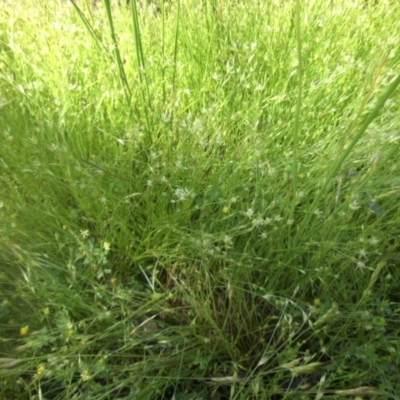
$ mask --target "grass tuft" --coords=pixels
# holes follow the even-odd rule
[[[329,2],[319,1],[177,1],[121,2],[2,0],[0,24],[0,399],[139,399],[158,400],[231,399],[398,399],[399,385],[400,250],[399,105],[399,3],[390,0]]]

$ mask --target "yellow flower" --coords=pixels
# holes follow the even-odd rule
[[[299,173],[298,176],[300,179],[304,179],[305,178],[305,174],[303,173]]]
[[[315,298],[314,300],[314,304],[317,306],[320,305],[320,301],[321,302],[319,298]]]
[[[111,250],[110,249],[111,244],[110,243],[105,241],[103,244],[103,248],[107,251]]]
[[[37,368],[37,374],[39,377],[43,375],[45,371],[45,366],[42,364],[40,364]]]
[[[29,330],[29,325],[28,325],[21,327],[20,332],[20,333],[22,336],[27,334]]]
[[[49,315],[50,314],[50,310],[49,307],[45,307],[43,310],[43,312],[45,315]]]
[[[229,212],[229,207],[225,206],[223,209],[223,213],[226,214],[230,213]]]

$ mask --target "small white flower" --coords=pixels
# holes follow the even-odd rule
[[[84,381],[85,382],[90,380],[90,373],[88,369],[86,369],[81,372],[81,377],[82,381]]]
[[[362,312],[363,317],[368,319],[369,317],[370,319],[370,312],[368,310],[364,310],[366,311]]]
[[[89,230],[82,230],[81,229],[80,234],[83,238],[85,238],[89,237],[90,233],[89,235]]]
[[[224,237],[224,242],[226,247],[228,248],[232,246],[232,238],[230,236],[226,235]]]
[[[366,258],[367,253],[366,253],[365,249],[361,249],[359,252],[359,256],[363,258]]]
[[[178,201],[183,201],[187,199],[188,197],[192,197],[193,195],[192,191],[188,189],[184,188],[177,188],[174,193],[175,195],[178,199]]]
[[[267,239],[267,233],[266,232],[262,232],[260,236],[261,239]]]
[[[282,220],[282,217],[279,215],[275,215],[274,219],[276,223],[277,222],[278,222]]]
[[[321,210],[317,209],[314,211],[314,213],[317,217],[321,217],[323,213],[322,212]]]
[[[237,201],[237,197],[232,197],[230,200],[230,202],[231,204],[235,204]]]
[[[267,217],[264,219],[264,224],[266,225],[270,225],[272,223],[272,219]]]
[[[167,112],[166,112],[162,114],[162,119],[164,123],[166,123],[170,122],[171,118],[171,113]]]
[[[357,264],[356,269],[365,269],[367,268],[364,262],[358,261]]]
[[[249,208],[245,213],[245,215],[249,218],[251,218],[253,215],[254,214],[254,210],[251,208]]]
[[[202,241],[202,245],[207,248],[211,246],[211,240],[208,238],[204,238]]]
[[[289,226],[293,225],[294,221],[293,219],[288,219],[287,222],[288,227]]]
[[[151,180],[147,180],[147,183],[146,183],[148,187],[154,186],[153,185],[153,181]]]
[[[375,237],[373,236],[369,239],[371,240],[369,240],[372,245],[375,245],[379,243],[379,240]]]
[[[265,224],[265,221],[260,217],[256,217],[258,218],[254,218],[252,221],[253,226],[257,227],[261,226]]]
[[[361,206],[359,204],[357,200],[353,200],[349,206],[349,208],[353,210],[357,210],[360,209]]]

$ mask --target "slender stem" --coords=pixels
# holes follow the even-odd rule
[[[325,179],[321,188],[314,198],[314,200],[309,209],[305,217],[302,221],[296,234],[295,240],[299,240],[304,237],[303,234],[305,230],[309,225],[310,220],[315,210],[316,210],[321,199],[325,194],[327,188],[330,182],[337,174],[344,162],[350,154],[357,143],[365,132],[372,121],[378,116],[379,112],[383,107],[385,103],[394,92],[400,83],[400,73],[392,82],[378,101],[374,108],[364,120],[359,130],[347,147],[335,161],[330,169],[330,171]]]
[[[300,0],[296,0],[296,15],[295,22],[297,46],[298,68],[297,66],[298,83],[298,87],[296,107],[294,128],[293,137],[292,171],[291,189],[293,202],[292,203],[291,218],[294,219],[294,215],[296,203],[297,184],[298,164],[298,139],[301,132],[301,116],[302,94],[303,69],[302,60],[302,52],[301,29],[301,7]]]

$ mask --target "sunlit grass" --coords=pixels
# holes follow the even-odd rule
[[[13,2],[3,1],[0,13],[0,285],[0,399],[241,399],[398,398],[400,251],[399,224],[399,60],[400,8],[396,1],[330,3],[323,1],[190,1],[121,5],[107,0],[93,8],[92,1]]]

